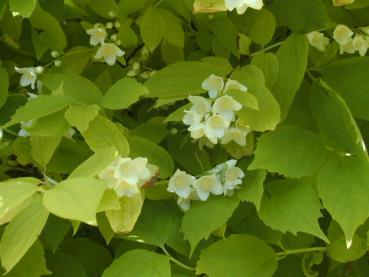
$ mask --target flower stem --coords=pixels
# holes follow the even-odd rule
[[[191,271],[195,271],[196,269],[187,265],[184,264],[176,259],[167,251],[165,247],[161,247],[161,248],[165,254],[169,259],[171,261],[181,267],[187,270]]]
[[[268,51],[277,47],[278,47],[283,44],[284,41],[280,41],[282,42],[278,42],[267,47],[251,54],[250,57],[252,57],[260,53]]]
[[[327,247],[313,247],[309,248],[297,249],[290,250],[286,250],[275,254],[280,258],[278,259],[281,259],[289,255],[294,254],[298,254],[312,252],[325,252],[327,251]]]

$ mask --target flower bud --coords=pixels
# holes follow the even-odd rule
[[[109,11],[108,15],[109,15],[110,18],[115,18],[116,17],[116,13],[113,11]]]
[[[118,29],[121,27],[120,24],[119,20],[118,22],[117,20],[114,24],[115,28]]]
[[[174,135],[178,133],[178,129],[174,128],[171,128],[173,129],[170,129],[170,133]]]
[[[131,69],[131,71],[130,69],[127,73],[127,77],[134,77],[138,74],[137,73],[136,71]]]
[[[62,63],[62,61],[58,59],[59,60],[54,61],[54,66],[57,67],[61,67]]]
[[[54,50],[52,51],[51,52],[51,56],[54,58],[56,58],[60,56],[60,53],[58,51]]]
[[[42,74],[44,71],[44,67],[40,66],[38,66],[35,68],[35,72],[38,74]]]
[[[121,45],[121,41],[119,39],[115,41],[115,44],[119,46]]]
[[[116,41],[117,39],[117,35],[116,34],[112,34],[110,37],[111,42],[112,41]]]
[[[140,69],[140,63],[136,62],[134,64],[133,62],[132,69],[137,71],[138,70]]]
[[[108,29],[112,29],[113,27],[113,23],[112,22],[108,22],[107,24],[106,22],[106,28]]]

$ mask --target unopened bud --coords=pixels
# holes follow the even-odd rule
[[[113,23],[112,22],[108,22],[107,24],[106,22],[106,28],[108,29],[112,29],[113,27]]]
[[[35,68],[35,72],[38,74],[42,74],[44,71],[44,67],[42,66],[38,66]]]
[[[110,40],[112,41],[116,41],[117,40],[117,36],[118,35],[114,34],[110,36]]]
[[[60,67],[62,65],[62,61],[61,60],[58,60],[54,61],[54,66],[56,67]]]
[[[131,69],[131,70],[128,71],[127,74],[128,77],[134,77],[138,74],[137,73],[136,71]]]
[[[116,21],[114,24],[115,28],[119,29],[121,26],[119,21]]]
[[[170,133],[174,135],[178,133],[178,129],[174,128],[171,128],[173,129],[170,129]]]
[[[109,15],[110,18],[115,18],[116,17],[116,13],[113,11],[109,11],[108,15]]]
[[[51,52],[51,56],[54,58],[56,58],[60,56],[60,53],[58,51],[54,50],[52,51]]]

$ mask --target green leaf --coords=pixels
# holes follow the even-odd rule
[[[97,212],[99,213],[104,211],[115,210],[120,210],[121,208],[119,201],[118,195],[116,193],[113,189],[107,189],[104,193],[99,205]]]
[[[249,108],[255,110],[259,110],[258,101],[256,97],[253,94],[245,92],[238,90],[228,90],[226,94],[232,97],[238,102],[245,108]]]
[[[367,243],[366,232],[360,232],[363,234],[358,234],[359,232],[356,233],[353,238],[352,243],[349,248],[347,246],[345,238],[342,230],[338,224],[334,221],[332,221],[329,227],[328,232],[328,238],[330,242],[328,245],[328,255],[333,259],[341,263],[345,263],[356,260],[363,256],[368,249]]]
[[[176,135],[178,136],[172,136],[168,137],[168,150],[170,154],[177,163],[187,171],[191,174],[195,175],[199,175],[208,170],[212,168],[211,167],[209,156],[205,150],[200,150],[197,144],[193,143],[189,141],[184,142],[182,136]]]
[[[21,259],[36,241],[46,223],[49,214],[47,210],[43,207],[42,202],[38,199],[32,203],[32,204],[22,211],[7,225],[1,238],[0,247],[0,254],[2,266],[9,272]]]
[[[237,195],[238,197],[241,201],[245,201],[252,202],[255,206],[258,212],[260,209],[260,207],[262,199],[264,192],[264,182],[266,178],[267,174],[267,171],[263,170],[256,170],[254,171],[247,171],[246,176],[241,188],[241,189]]]
[[[87,143],[94,152],[101,149],[115,147],[119,151],[120,155],[124,156],[128,156],[130,152],[130,147],[127,140],[124,135],[118,127],[112,122],[108,119],[102,116],[97,116],[90,124],[88,129],[82,133]]]
[[[279,73],[279,61],[277,57],[274,53],[266,52],[268,53],[262,52],[253,57],[251,64],[260,68],[263,72],[265,78],[266,84],[266,86],[270,89],[273,87],[277,80]]]
[[[35,0],[10,0],[9,3],[10,10],[18,15],[19,15],[24,18],[27,18],[31,16],[36,7],[37,1]]]
[[[113,0],[104,0],[103,2],[99,0],[88,0],[88,6],[95,12],[99,15],[104,17],[107,18],[112,18],[109,14],[109,12],[114,12],[116,16],[119,12],[119,8],[117,3]]]
[[[319,71],[323,78],[334,90],[338,92],[345,101],[355,117],[361,118],[365,120],[369,120],[369,95],[367,92],[369,88],[369,85],[367,81],[369,77],[369,72],[366,70],[369,65],[369,57],[356,57],[354,58],[349,58],[340,60],[322,67]]]
[[[76,100],[81,103],[88,105],[95,104],[99,104],[102,98],[102,94],[100,90],[93,82],[88,79],[78,75],[74,74],[64,74],[62,78],[62,90],[63,94],[72,98]]]
[[[267,192],[263,198],[261,205],[259,214],[261,219],[270,227],[284,232],[288,231],[294,234],[298,232],[302,232],[314,235],[328,242],[327,238],[319,226],[318,219],[321,215],[320,211],[322,207],[320,203],[318,195],[311,184],[307,182],[295,180],[282,180],[278,181],[273,181],[266,184],[265,189]]]
[[[54,252],[57,250],[60,244],[64,239],[68,233],[71,228],[71,223],[67,220],[57,217],[51,214],[49,217],[44,229],[43,230],[41,236],[41,241],[43,242]]]
[[[116,233],[123,233],[123,234],[131,232],[134,227],[141,212],[144,201],[144,197],[141,193],[131,198],[125,197],[120,198],[119,201],[120,206],[120,210],[108,210],[105,212],[112,229]]]
[[[28,199],[38,191],[38,185],[41,181],[37,179],[33,178],[15,178],[0,183],[0,193],[1,197],[0,210],[0,225],[10,220],[18,210],[24,202]]]
[[[131,151],[131,155],[133,158],[138,157],[147,157],[150,163],[155,165],[159,167],[159,174],[160,178],[167,178],[171,176],[173,172],[174,168],[174,163],[172,158],[166,150],[160,146],[144,138],[139,137],[135,136],[130,136],[128,139]]]
[[[67,43],[65,35],[59,23],[54,16],[47,12],[43,10],[38,3],[36,8],[32,14],[29,19],[33,27],[33,28],[37,29],[41,31],[38,37],[43,46],[55,50],[61,51],[66,47]],[[17,1],[20,2],[20,0]]]
[[[170,65],[159,71],[144,84],[148,88],[150,97],[158,97],[162,100],[166,99],[170,102],[186,98],[190,95],[197,95],[205,92],[201,88],[202,82],[210,75],[213,73],[213,66],[207,63],[199,62],[190,62],[186,61]]]
[[[248,12],[247,17],[245,21],[246,29],[246,35],[254,42],[261,45],[265,45],[270,42],[274,34],[276,27],[276,20],[273,14],[267,10],[263,9],[259,11],[252,10]]]
[[[70,238],[64,241],[60,248],[60,252],[68,254],[77,260],[84,268],[87,272],[89,277],[100,277],[105,268],[106,268],[111,264],[112,260],[111,254],[107,247],[106,247],[94,240],[83,237],[79,237],[75,238]]]
[[[1,67],[0,68],[0,108],[4,105],[6,101],[8,96],[9,80],[8,74],[6,69]]]
[[[224,240],[221,240],[202,251],[196,270],[197,275],[198,274],[204,273],[210,276],[215,277],[268,277],[273,275],[277,268],[278,263],[276,254],[271,247],[270,247],[262,241],[254,237],[246,235],[233,235]]]
[[[349,153],[363,156],[367,156],[365,149],[363,149],[363,139],[359,129],[350,111],[342,98],[338,94],[323,83],[320,84],[315,84],[312,89],[311,100],[311,108],[314,119],[322,133],[329,139],[336,149],[344,153]]]
[[[88,277],[88,275],[85,269],[79,261],[71,255],[59,252],[56,253],[47,257],[48,267],[51,272],[53,277],[66,277],[64,276],[73,277]]]
[[[22,258],[19,262],[10,272],[5,275],[11,277],[18,277],[22,276],[33,277],[37,277],[47,275],[51,273],[46,266],[46,261],[44,255],[44,250],[41,243],[37,240]]]
[[[117,151],[113,146],[112,148],[100,149],[98,150],[91,156],[81,164],[71,173],[69,177],[93,177],[97,175],[110,164],[114,161],[114,159],[117,155]]]
[[[145,201],[141,214],[133,230],[128,236],[128,238],[139,241],[141,240],[146,243],[160,247],[163,247],[167,240],[170,234],[176,226],[175,225],[176,221],[175,217],[176,213],[174,213],[176,208],[169,204],[165,202],[153,201]]]
[[[282,120],[286,117],[293,100],[296,92],[300,86],[306,71],[307,65],[308,49],[309,45],[305,36],[297,34],[293,34],[287,38],[277,52],[277,57],[279,61],[279,73],[277,81],[271,90],[281,106],[282,116]]]
[[[102,276],[105,277],[127,276],[138,277],[168,277],[172,276],[170,268],[169,260],[166,256],[145,250],[138,249],[127,252],[120,257],[114,260],[112,264],[105,270]]]
[[[60,95],[41,95],[36,98],[29,100],[25,105],[16,110],[16,113],[13,115],[11,120],[7,123],[6,123],[4,127],[8,127],[14,125],[23,121],[28,121],[37,119],[51,114],[59,111],[65,108],[70,104],[74,102],[71,98]]]
[[[208,239],[212,232],[221,227],[225,224],[232,215],[234,211],[239,204],[239,200],[237,198],[219,197],[215,197],[204,202],[199,201],[192,204],[190,209],[184,216],[182,220],[182,224],[181,229],[183,231],[185,240],[188,240],[191,246],[191,253],[195,250],[196,245],[203,239]]]
[[[134,79],[124,78],[116,82],[113,86],[112,85],[109,89],[105,94],[101,101],[101,105],[105,108],[113,110],[126,109],[130,106],[138,101],[140,97],[149,93],[145,86],[144,86],[139,83]]]
[[[92,56],[95,49],[88,47],[77,46],[72,48],[65,53],[62,58],[62,65],[59,67],[55,67],[51,69],[50,68],[50,72],[54,72],[59,73],[81,74],[90,60]]]
[[[36,120],[30,128],[27,128],[27,132],[32,136],[51,137],[60,137],[64,136],[70,127],[67,121],[64,116],[65,111],[61,109],[61,111],[45,116]]]
[[[264,134],[259,138],[255,154],[255,158],[249,167],[249,170],[260,169],[266,169],[271,172],[275,172],[283,175],[287,177],[299,178],[313,174],[322,166],[330,155],[330,153],[326,148],[321,138],[317,135],[309,131],[293,126],[281,126],[276,131]]]
[[[91,121],[93,121],[99,113],[100,107],[95,104],[91,105],[72,105],[67,109],[65,113],[65,117],[68,122],[70,125],[75,127],[81,132],[83,132],[87,130]]]
[[[164,33],[163,38],[170,43],[180,48],[184,48],[184,40],[185,36],[181,23],[180,19],[173,14],[167,10],[163,9],[160,9],[159,11],[163,18],[165,23],[165,29]]]
[[[248,93],[256,98],[257,102],[258,109],[244,108],[238,112],[240,123],[249,126],[252,130],[262,132],[269,130],[274,130],[280,122],[280,117],[281,111],[278,103],[270,91],[263,85],[259,83],[251,81],[247,83],[248,89]]]
[[[369,209],[363,209],[369,201],[369,165],[367,160],[363,160],[357,157],[351,156],[346,156],[338,157],[338,156],[325,164],[321,170],[317,180],[318,184],[318,192],[324,206],[332,216],[341,226],[345,235],[347,246],[352,241],[356,230],[360,225],[364,223],[369,216]]]
[[[323,1],[317,0],[280,0],[274,2],[270,7],[271,11],[273,12],[277,19],[280,24],[285,25],[297,32],[307,32],[319,29],[325,27],[329,20],[327,13],[326,8]]]
[[[46,137],[32,136],[30,139],[31,151],[31,155],[35,162],[45,169],[47,165],[51,159],[53,155],[60,143],[62,138],[60,137]]]
[[[120,0],[119,5],[119,12],[121,16],[127,16],[134,12],[139,10],[143,8],[145,5],[147,1],[148,0]]]
[[[82,221],[90,224],[96,220],[95,216],[101,199],[106,189],[106,185],[94,178],[86,177],[79,177],[77,178],[71,178],[57,184],[53,189],[49,190],[44,193],[43,202],[45,206],[49,211],[57,216],[68,219]]]
[[[160,43],[164,35],[166,26],[164,17],[162,15],[159,10],[153,7],[149,7],[145,12],[141,21],[140,25],[141,35],[144,42],[146,44],[150,51],[154,51]]]

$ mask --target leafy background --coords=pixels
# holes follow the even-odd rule
[[[0,5],[0,121],[4,133],[0,148],[0,231],[2,235],[0,245],[2,272],[8,276],[142,276],[288,276],[368,276],[369,159],[365,146],[369,138],[369,57],[339,53],[337,43],[332,41],[323,53],[310,46],[305,34],[318,29],[330,38],[337,23],[355,28],[369,25],[369,0],[356,0],[348,6],[336,6],[329,0],[266,0],[261,11],[249,9],[242,15],[222,10],[222,1],[204,0],[103,0],[1,0]],[[239,116],[253,128],[246,147],[218,147],[201,149],[190,141],[181,120],[188,95],[204,94],[200,83],[211,74],[229,76],[245,84],[258,101],[258,110],[246,110]],[[232,197],[211,197],[208,201],[194,203],[185,214],[178,208],[172,194],[166,191],[168,180],[177,167],[197,175],[230,158],[236,158],[246,174],[242,188]],[[116,149],[123,156],[146,157],[161,170],[155,185],[144,188],[145,199],[118,199],[93,177],[111,161]],[[86,29],[98,22],[104,24],[112,21],[120,23],[118,37],[126,54],[113,66],[93,60],[96,49],[90,46]],[[42,84],[41,95],[31,101],[26,100],[31,89],[21,87],[14,66],[22,67],[42,65],[46,69],[38,77]],[[28,130],[30,137],[18,137],[19,123],[31,120],[37,123]],[[196,8],[213,7],[214,13],[193,12],[194,3]],[[71,126],[78,132],[71,139],[63,136]],[[52,58],[51,50],[61,53],[60,57]]]

